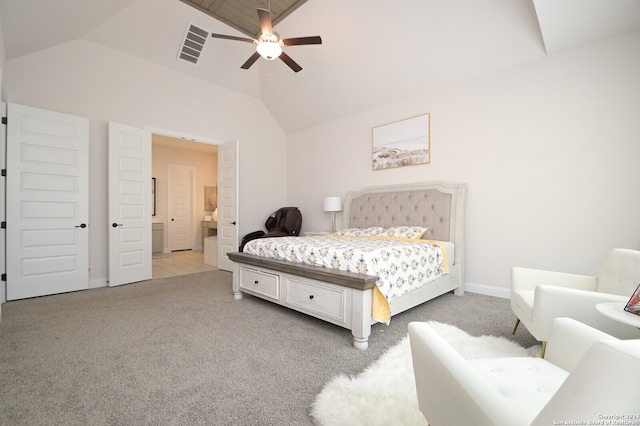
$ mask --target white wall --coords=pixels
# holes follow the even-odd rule
[[[261,228],[267,215],[278,207],[285,204],[286,194],[286,135],[260,101],[121,53],[82,40],[78,40],[6,62],[7,101],[86,117],[90,120],[90,264],[93,268],[92,287],[106,283],[108,270],[107,231],[107,134],[108,120],[140,127],[148,126],[207,137],[222,141],[239,140],[240,173],[239,186],[240,197],[239,236]]]
[[[96,280],[107,279],[107,121],[111,120],[142,127],[146,125],[210,137],[220,141],[240,139],[240,236],[262,227],[267,214],[283,205],[297,205],[303,210],[303,230],[328,229],[330,217],[321,211],[322,198],[373,185],[440,180],[468,182],[469,188],[467,211],[467,280],[469,287],[504,294],[508,286],[510,266],[519,265],[593,274],[611,247],[640,248],[640,198],[638,194],[640,148],[638,116],[640,112],[640,34],[636,33],[557,55],[370,110],[287,136],[259,101],[91,43],[76,41],[7,62],[4,71],[7,101],[84,116],[91,119],[90,224],[90,259]],[[431,116],[432,164],[371,172],[371,127],[429,112]]]
[[[288,181],[288,201],[303,211],[303,230],[329,229],[330,217],[322,211],[322,198],[326,196],[344,196],[348,191],[376,185],[440,180],[469,183],[467,215],[467,284],[473,290],[504,296],[508,293],[510,269],[514,265],[545,268],[592,275],[612,247],[640,248],[640,138],[640,77],[640,32],[623,37],[577,49],[427,93],[289,135]],[[371,167],[371,128],[417,115],[431,113],[432,164],[372,172]]]

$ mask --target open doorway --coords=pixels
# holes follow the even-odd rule
[[[216,269],[216,256],[205,252],[205,244],[209,250],[218,245],[206,239],[215,235],[216,226],[213,222],[216,205],[211,204],[210,188],[216,188],[218,176],[218,146],[156,134],[152,134],[152,167],[153,191],[152,226],[153,278],[162,278]]]

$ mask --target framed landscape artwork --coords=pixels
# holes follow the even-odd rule
[[[403,166],[426,164],[430,162],[430,113],[373,128],[372,135],[372,167],[374,171]]]

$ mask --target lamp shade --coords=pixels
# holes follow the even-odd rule
[[[325,198],[324,199],[323,206],[323,210],[326,212],[335,212],[342,211],[342,199],[339,197],[327,197]]]
[[[264,58],[268,60],[273,60],[280,56],[282,52],[282,47],[277,43],[266,41],[268,42],[264,42],[260,41],[256,48],[257,52]]]

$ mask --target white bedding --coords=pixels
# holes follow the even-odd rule
[[[265,238],[250,241],[244,248],[245,253],[271,258],[376,276],[377,280],[376,285],[385,299],[389,301],[424,285],[447,273],[449,264],[444,259],[454,259],[453,253],[449,253],[447,246],[453,249],[453,244],[417,239],[366,237],[358,237],[331,234],[322,236]]]

